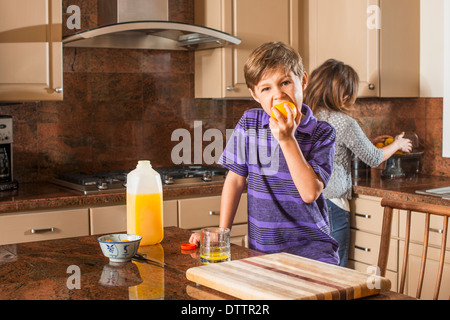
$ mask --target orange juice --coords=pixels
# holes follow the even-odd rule
[[[128,288],[129,292],[129,300],[147,300],[164,299],[165,293],[164,268],[144,263],[132,261],[137,267],[140,277],[143,281],[139,285]],[[148,259],[164,263],[164,250],[160,244],[155,245],[147,246],[140,249],[140,250]]]
[[[162,198],[159,193],[151,194],[133,194],[127,193],[127,233],[132,234],[137,234],[142,236],[141,245],[151,245],[159,243],[163,240],[163,227],[162,204]]]
[[[127,175],[127,233],[132,234],[142,235],[141,246],[152,245],[160,243],[163,238],[163,202],[162,183],[159,173],[154,170],[148,160],[140,161],[135,169]]]

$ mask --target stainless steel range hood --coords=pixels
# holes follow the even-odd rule
[[[168,0],[98,0],[98,21],[101,27],[77,33],[63,38],[63,47],[82,47],[105,48],[134,49],[179,50],[197,50],[221,47],[228,45],[237,45],[241,43],[241,39],[226,33],[206,27],[178,22],[168,21]]]

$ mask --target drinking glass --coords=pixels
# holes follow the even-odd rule
[[[204,264],[209,264],[230,261],[230,228],[216,228],[205,228],[201,230],[200,253],[200,261]]]

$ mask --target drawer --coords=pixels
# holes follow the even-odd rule
[[[58,210],[46,211],[41,211],[5,214],[0,214],[0,245],[18,243],[38,241],[65,238],[83,236],[89,235],[89,213],[87,208],[83,209]]]
[[[357,261],[349,260],[348,263],[348,267],[362,273],[372,274],[371,266],[368,264],[362,263]],[[391,291],[398,292],[398,274],[399,273],[388,270],[387,269],[385,277],[391,281]]]
[[[381,234],[383,215],[384,208],[381,205],[381,198],[367,196],[363,196],[359,196],[354,198],[350,201],[351,219],[351,226],[356,229]],[[398,236],[398,210],[394,210],[393,217],[391,235],[394,236]]]
[[[410,238],[412,242],[422,243],[424,242],[425,220],[425,214],[417,212],[412,212],[411,217],[411,233]],[[443,217],[439,216],[430,216],[430,227],[429,238],[428,240],[430,245],[440,248],[442,243],[443,231]],[[403,239],[405,238],[406,224],[406,211],[400,209],[399,220],[400,220],[399,227],[399,238]],[[450,231],[447,236],[447,242],[446,246],[447,250],[450,250]]]
[[[379,248],[380,244],[381,236],[357,230],[352,229],[351,232],[349,258],[356,261],[365,263],[371,265],[377,265],[378,259]],[[388,260],[387,269],[396,272],[398,271],[398,240],[392,238],[390,242],[390,247]]]
[[[109,233],[124,232],[127,228],[126,205],[117,205],[119,206],[98,207],[89,209],[90,215],[90,229],[91,235],[104,234]],[[163,218],[164,227],[177,226],[177,200],[168,200],[163,202],[163,208],[164,220]]]
[[[178,217],[179,227],[186,229],[194,229],[212,226],[219,226],[219,220],[221,196],[212,196],[214,197],[209,197],[186,199],[178,200]],[[241,195],[241,199],[234,220],[233,224],[238,224],[247,223],[247,193]]]

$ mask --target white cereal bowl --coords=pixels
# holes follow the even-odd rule
[[[128,234],[112,234],[102,236],[97,239],[99,243],[103,253],[112,262],[125,262],[130,261],[133,256],[137,253],[139,246],[142,237],[138,235]]]

